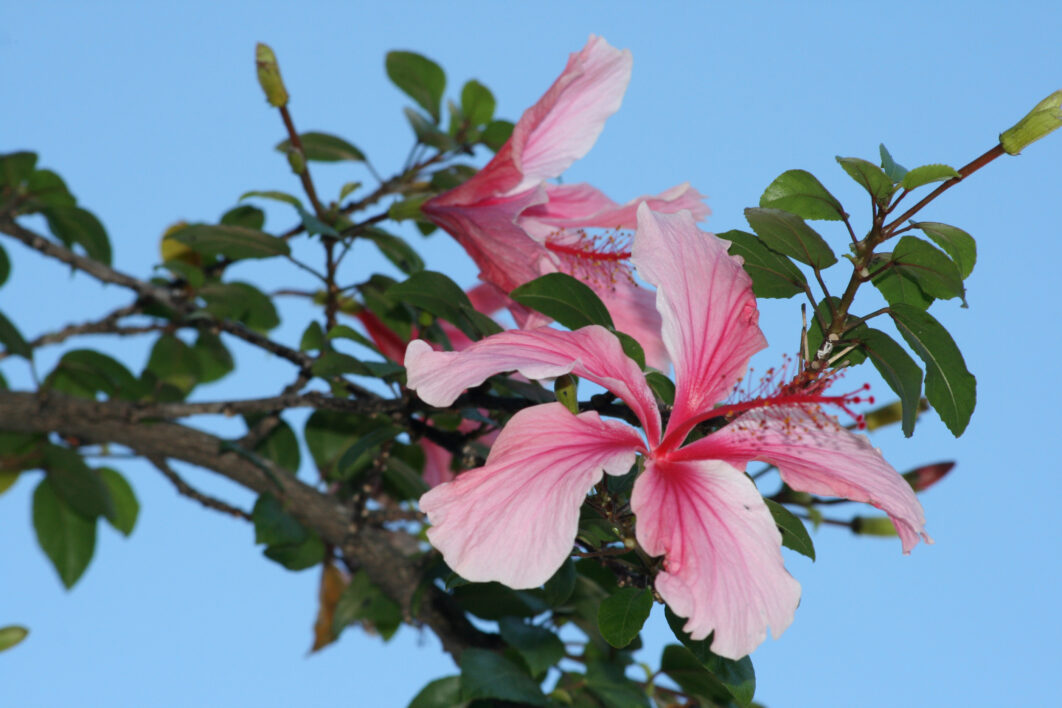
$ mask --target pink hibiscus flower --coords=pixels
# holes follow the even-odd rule
[[[431,405],[445,406],[495,373],[515,370],[534,380],[572,373],[601,385],[620,397],[641,421],[646,438],[624,423],[601,419],[595,411],[573,415],[559,403],[537,405],[515,414],[495,442],[486,464],[426,493],[419,502],[432,524],[427,536],[455,571],[471,581],[498,581],[515,588],[535,587],[546,581],[572,552],[582,501],[603,474],[627,474],[639,453],[645,458],[631,496],[638,542],[649,554],[666,559],[654,585],[671,609],[688,620],[684,629],[699,640],[714,632],[712,651],[736,660],[765,640],[768,625],[776,638],[790,623],[799,599],[799,584],[786,572],[780,550],[781,536],[762,497],[743,468],[756,459],[776,465],[784,481],[797,490],[869,503],[885,511],[893,521],[906,553],[925,535],[923,511],[912,490],[864,436],[850,433],[821,411],[820,404],[853,404],[853,396],[826,397],[823,380],[809,388],[784,387],[768,398],[718,407],[745,371],[750,356],[765,346],[751,283],[738,258],[727,255],[727,243],[698,229],[690,214],[662,215],[640,206],[632,260],[641,277],[657,286],[656,305],[661,315],[663,341],[676,369],[676,395],[667,426],[663,428],[657,404],[637,364],[625,356],[615,335],[596,325],[569,332],[546,328],[499,333],[458,352],[436,352],[424,341],[411,342],[406,354],[409,387]],[[684,445],[694,426],[708,419],[728,421],[721,429]]]
[[[621,206],[587,184],[564,185],[546,184],[591,149],[606,121],[619,107],[629,81],[632,61],[629,52],[615,49],[601,38],[592,36],[582,51],[571,55],[565,70],[538,102],[522,114],[509,140],[486,166],[465,183],[424,203],[422,212],[456,238],[481,269],[480,277],[508,293],[518,286],[547,273],[560,271],[581,279],[595,290],[611,312],[616,327],[639,340],[651,365],[665,370],[668,361],[660,339],[660,320],[650,292],[634,283],[629,266],[629,239],[622,231],[636,227],[636,211],[641,202],[660,212],[690,211],[699,221],[709,214],[700,194],[684,183],[655,197],[641,197]],[[513,313],[521,327],[532,327],[549,322],[541,316],[514,305]]]

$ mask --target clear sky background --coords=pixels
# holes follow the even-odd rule
[[[408,102],[385,78],[382,59],[388,49],[412,49],[434,58],[447,70],[451,95],[473,76],[495,91],[499,115],[513,120],[543,92],[591,32],[634,52],[633,78],[625,100],[590,154],[566,173],[566,182],[589,181],[620,201],[689,181],[709,198],[713,231],[745,227],[742,212],[777,174],[792,167],[812,170],[858,219],[866,217],[864,195],[833,161],[836,154],[876,159],[879,141],[907,168],[934,161],[960,166],[995,144],[996,136],[1062,83],[1062,10],[1057,2],[853,3],[613,2],[316,3],[3,3],[0,10],[0,152],[32,148],[108,226],[120,269],[144,276],[156,261],[159,235],[174,220],[214,220],[247,189],[299,189],[282,156],[271,149],[284,135],[277,113],[268,109],[254,78],[253,43],[266,40],[278,53],[299,129],[335,132],[361,147],[385,175],[397,169],[412,140],[400,110]],[[1062,622],[1062,542],[1057,519],[1062,487],[1057,459],[1060,423],[1059,180],[1062,134],[1054,134],[1016,158],[1006,156],[938,200],[921,217],[962,226],[978,239],[979,261],[968,283],[970,309],[948,302],[933,309],[959,343],[978,382],[978,408],[965,437],[955,440],[932,414],[922,419],[913,440],[889,430],[873,437],[899,471],[940,459],[959,462],[951,477],[921,497],[935,543],[903,557],[897,540],[862,539],[828,528],[816,534],[817,563],[787,552],[789,569],[803,585],[803,601],[789,630],[754,653],[760,700],[772,706],[1041,705],[1055,690]],[[124,469],[143,503],[140,524],[128,541],[101,526],[96,559],[73,591],[66,593],[34,540],[30,518],[31,478],[0,497],[0,621],[29,626],[29,640],[0,656],[0,703],[13,706],[324,706],[404,706],[427,680],[456,672],[432,635],[406,627],[388,644],[353,630],[318,656],[306,657],[315,607],[317,572],[290,573],[259,555],[250,526],[198,508],[147,466],[128,464]],[[30,337],[128,302],[125,292],[99,286],[0,237],[15,266],[12,279],[0,292],[0,308]],[[196,391],[200,399],[270,395],[288,382],[290,373],[259,353],[236,347],[244,375]],[[798,304],[765,302],[760,323],[774,346],[753,363],[770,367],[798,340]],[[475,268],[442,232],[424,242],[424,255],[465,285],[474,282]],[[363,166],[316,168],[325,196],[349,180],[371,181]],[[670,634],[660,613],[653,613],[644,660],[655,666]],[[253,500],[225,483],[188,471],[189,480],[249,507]],[[291,303],[277,336],[297,341],[308,313]],[[242,264],[236,276],[272,285],[289,276],[267,268]],[[146,359],[146,341],[108,347],[137,369]],[[25,363],[8,359],[0,369],[16,388],[29,381]],[[267,228],[284,229],[293,222],[287,210],[270,208]],[[47,372],[61,351],[42,350],[39,370]],[[843,249],[844,233],[826,225],[827,236]],[[880,399],[890,394],[866,367]]]

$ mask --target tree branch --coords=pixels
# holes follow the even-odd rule
[[[450,596],[435,586],[428,583],[414,615],[413,600],[423,576],[420,560],[406,556],[412,537],[403,532],[352,523],[351,512],[343,503],[307,485],[269,461],[245,456],[224,448],[225,440],[192,428],[168,422],[136,424],[126,418],[130,405],[124,402],[83,400],[51,392],[44,394],[0,391],[0,430],[30,433],[58,433],[90,442],[120,444],[149,459],[174,459],[208,469],[256,493],[269,492],[282,498],[288,511],[301,523],[318,533],[325,542],[339,548],[350,565],[365,569],[373,583],[400,605],[410,619],[424,623],[439,637],[445,650],[458,659],[467,647],[498,648],[499,639],[472,626]]]

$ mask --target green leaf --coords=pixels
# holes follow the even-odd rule
[[[462,696],[467,699],[491,698],[509,701],[527,705],[544,706],[548,705],[547,699],[537,684],[515,664],[502,656],[491,651],[479,649],[466,649],[460,657]]]
[[[884,267],[872,280],[873,284],[890,304],[908,304],[924,311],[931,305],[934,299],[923,292],[916,282],[910,277],[890,267]],[[887,263],[892,254],[876,254],[872,263],[872,270],[883,263]]]
[[[345,182],[341,188],[338,197],[338,201],[341,201],[362,186],[362,182]]]
[[[598,627],[602,635],[608,643],[617,648],[625,648],[637,636],[651,611],[653,602],[652,594],[645,589],[627,587],[620,589],[602,601],[598,614]]]
[[[298,210],[304,210],[302,203],[298,198],[288,193],[274,190],[253,190],[243,193],[239,198],[239,202],[252,197],[263,198],[288,204],[294,207]]]
[[[9,353],[14,355],[21,356],[28,360],[32,360],[33,356],[32,350],[15,325],[0,312],[0,342]]]
[[[303,333],[300,340],[299,350],[303,352],[321,350],[324,344],[324,333],[320,323],[314,320],[309,323]]]
[[[876,203],[883,206],[887,204],[895,188],[893,182],[881,168],[865,160],[858,158],[845,158],[837,156],[836,160],[846,172],[870,194]]]
[[[188,246],[208,259],[220,256],[234,260],[267,258],[290,254],[290,248],[285,240],[254,229],[238,226],[199,224],[192,224],[168,236]]]
[[[841,203],[809,172],[802,170],[788,170],[775,179],[766,189],[760,199],[759,207],[781,209],[805,219],[841,220],[845,214]]]
[[[782,534],[782,545],[804,555],[814,561],[816,557],[812,540],[803,522],[785,507],[769,499],[764,499],[768,509]]]
[[[364,376],[372,375],[364,363],[349,355],[333,351],[326,351],[311,365],[311,372],[316,376],[327,378],[348,374]]]
[[[963,279],[967,278],[971,273],[976,262],[976,245],[974,240],[967,232],[950,225],[934,222],[912,222],[912,225],[921,230],[953,259]]]
[[[450,135],[440,129],[415,109],[407,106],[402,110],[413,130],[418,142],[435,148],[441,151],[447,151],[452,149],[457,145]]]
[[[481,619],[497,621],[506,616],[523,617],[532,617],[548,609],[544,602],[533,592],[517,591],[495,582],[486,583],[470,583],[453,588],[453,594],[458,604],[468,612]]]
[[[124,477],[117,471],[108,467],[101,467],[96,470],[101,480],[106,486],[113,505],[114,514],[107,518],[114,528],[127,537],[131,534],[135,526],[139,512],[139,503],[132,488]]]
[[[21,473],[19,470],[0,470],[0,496],[11,488],[18,479]],[[0,459],[0,464],[2,464],[2,459]]]
[[[387,75],[394,84],[427,111],[437,124],[440,119],[440,105],[446,84],[445,72],[438,64],[419,54],[406,51],[391,51],[386,55],[385,66]]]
[[[315,466],[323,477],[333,479],[347,474],[349,470],[343,470],[343,475],[339,474],[336,464],[346,450],[355,443],[367,429],[369,425],[377,426],[378,424],[351,414],[334,411],[317,410],[307,420],[304,430],[304,438],[313,458]]]
[[[659,372],[652,371],[646,374],[647,381],[656,396],[667,405],[673,405],[676,391],[675,384],[666,376]]]
[[[422,271],[412,275],[405,281],[392,285],[387,291],[387,295],[395,300],[402,301],[452,323],[470,337],[476,339],[502,331],[501,327],[490,318],[475,310],[464,291],[445,275],[432,271]]]
[[[911,170],[902,178],[900,186],[907,190],[912,190],[929,183],[960,177],[958,171],[948,165],[940,164],[931,164],[917,167]]]
[[[51,231],[59,240],[69,247],[75,244],[80,245],[88,257],[106,264],[110,265],[112,256],[110,243],[105,229],[96,217],[90,212],[75,206],[51,207],[42,210]]]
[[[239,205],[224,213],[220,219],[220,225],[241,227],[259,231],[263,228],[265,221],[265,215],[262,210],[250,205]]]
[[[612,332],[619,340],[624,353],[637,364],[640,370],[644,370],[646,367],[645,355],[642,347],[636,339],[626,333],[613,329]]]
[[[368,628],[377,631],[385,641],[391,638],[402,624],[402,609],[373,583],[364,570],[359,570],[352,578],[338,600],[333,618],[332,631],[336,637],[348,626],[357,622],[368,623]]]
[[[202,330],[191,350],[199,366],[199,382],[207,383],[219,380],[234,370],[235,364],[231,354],[219,336],[207,330]]]
[[[906,169],[894,161],[891,155],[884,145],[880,143],[879,148],[881,159],[881,165],[884,172],[894,183],[899,183],[907,173]]]
[[[665,609],[665,619],[675,635],[701,665],[710,671],[713,675],[740,704],[749,705],[753,699],[756,686],[755,673],[751,658],[747,656],[735,661],[721,657],[710,651],[712,640],[711,636],[703,640],[694,640],[683,629],[684,620],[676,615],[669,607]]]
[[[499,622],[500,633],[505,642],[515,649],[524,660],[533,676],[540,676],[565,657],[565,646],[558,636],[547,628],[528,624],[519,619],[511,617],[503,617]]]
[[[804,292],[806,280],[802,272],[786,257],[771,250],[753,234],[737,230],[732,230],[716,235],[731,244],[728,251],[731,255],[741,256],[744,261],[743,265],[752,280],[754,294],[760,298],[787,298]]]
[[[44,450],[44,457],[42,466],[46,471],[51,487],[70,508],[88,519],[93,520],[99,516],[105,516],[109,519],[115,519],[115,507],[107,486],[97,471],[89,468],[80,454],[72,449],[49,444]]]
[[[925,387],[927,398],[952,433],[957,437],[963,433],[968,424],[976,403],[976,379],[968,370],[960,351],[947,331],[929,314],[909,305],[898,304],[890,306],[890,313],[899,331],[910,346],[926,365]]]
[[[17,188],[30,179],[34,171],[38,157],[36,153],[25,151],[16,152],[0,155],[0,185],[5,185]]]
[[[424,262],[412,247],[411,247],[402,239],[378,228],[367,228],[359,235],[373,242],[385,257],[405,274],[409,275],[424,270]]]
[[[94,554],[96,534],[96,524],[73,510],[56,494],[50,481],[46,478],[37,487],[33,496],[33,522],[39,544],[56,569],[64,586],[68,589],[74,585],[86,569]]]
[[[407,708],[462,708],[468,704],[461,700],[461,683],[460,676],[450,676],[430,681],[414,698]]]
[[[921,290],[928,296],[943,299],[958,297],[962,298],[965,292],[959,271],[955,263],[944,253],[928,243],[914,236],[903,236],[892,251],[892,268],[916,282]]]
[[[342,470],[350,468],[356,468],[359,461],[364,456],[368,455],[373,458],[371,451],[387,441],[392,440],[403,431],[396,427],[389,425],[383,425],[363,435],[352,445],[344,451],[338,462],[338,468]]]
[[[667,645],[664,650],[660,664],[660,670],[673,680],[685,692],[708,701],[710,705],[720,704],[725,705],[732,700],[732,694],[687,648],[677,645]]]
[[[472,126],[487,125],[493,117],[496,105],[495,99],[492,93],[486,86],[475,80],[470,80],[463,86],[461,94],[461,110]]]
[[[567,602],[575,588],[576,580],[576,575],[574,563],[569,557],[550,579],[543,585],[543,596],[546,603],[552,607],[560,606]]]
[[[164,334],[156,340],[147,363],[146,371],[150,372],[162,383],[169,384],[186,396],[199,382],[199,361],[190,347],[172,334]]]
[[[869,328],[860,334],[861,343],[878,372],[890,387],[900,398],[902,409],[902,430],[907,438],[912,435],[920,407],[922,383],[922,370],[904,349],[885,333],[874,329]]]
[[[286,511],[282,502],[269,493],[264,493],[259,496],[252,511],[252,517],[255,529],[255,543],[270,545],[295,544],[299,543],[306,539],[309,534],[305,527]]]
[[[271,461],[281,468],[295,475],[300,467],[301,457],[298,440],[291,426],[281,418],[263,439],[258,442],[253,451],[266,459]],[[248,429],[257,424],[265,416],[261,414],[245,416]]]
[[[354,161],[365,161],[365,155],[358,148],[339,137],[324,133],[311,131],[299,135],[303,149],[303,153],[306,160],[323,162]],[[286,154],[291,148],[291,141],[286,139],[276,146],[276,150]]]
[[[4,284],[8,278],[11,270],[11,266],[10,261],[4,249],[0,246],[0,287]]]
[[[303,570],[317,566],[325,559],[325,546],[318,536],[311,534],[301,542],[293,544],[285,544],[269,546],[263,550],[263,555],[290,570],[295,571]]]
[[[769,248],[819,269],[836,264],[836,258],[824,239],[797,216],[778,209],[745,208],[745,217],[753,230]]]
[[[508,141],[515,126],[512,122],[501,120],[494,120],[489,123],[484,130],[481,136],[481,141],[492,151],[497,152]]]
[[[517,302],[548,316],[572,330],[591,325],[599,325],[609,328],[613,328],[613,321],[606,307],[590,287],[569,275],[556,272],[544,275],[518,287],[510,293],[510,297]]]
[[[46,387],[71,395],[93,399],[101,392],[108,397],[135,400],[141,397],[146,391],[141,381],[134,377],[124,365],[111,357],[95,350],[77,349],[65,353],[45,381]]]
[[[34,207],[38,210],[49,207],[67,207],[76,205],[76,200],[70,193],[63,179],[53,171],[44,169],[34,171],[27,181],[26,191],[33,197]]]
[[[198,293],[206,303],[205,311],[220,319],[228,319],[241,322],[251,329],[261,333],[268,332],[280,324],[279,316],[271,298],[249,283],[236,281],[227,283],[213,282],[202,287]]]
[[[29,632],[25,627],[14,625],[11,625],[0,628],[0,651],[4,651],[13,647],[25,639]]]

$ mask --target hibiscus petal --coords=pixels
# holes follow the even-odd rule
[[[571,55],[563,72],[536,104],[525,111],[516,125],[510,140],[516,162],[523,174],[523,180],[509,192],[518,192],[560,175],[565,169],[588,152],[603,129],[605,121],[620,107],[631,74],[632,58],[628,50],[617,50],[600,37],[591,36],[583,50]]]
[[[676,614],[688,618],[684,630],[700,640],[714,632],[711,650],[718,655],[733,659],[747,655],[765,639],[768,625],[775,639],[790,625],[800,597],[800,584],[786,571],[781,553],[781,536],[755,485],[739,470],[718,460],[650,461],[636,482],[630,504],[637,517],[636,536],[642,547],[653,556],[665,555],[664,571],[656,577],[655,588]]]
[[[545,185],[548,201],[528,208],[521,214],[519,222],[534,237],[541,241],[552,232],[560,228],[636,229],[637,225],[637,209],[644,202],[654,211],[662,213],[676,213],[683,210],[690,211],[696,221],[702,221],[711,213],[704,201],[704,197],[687,183],[677,185],[655,196],[647,195],[619,204],[591,185],[583,183],[570,185]]]
[[[654,397],[637,365],[624,354],[617,338],[604,327],[589,326],[570,332],[545,327],[532,330],[510,330],[486,338],[459,352],[434,351],[428,343],[421,340],[412,341],[406,350],[407,386],[416,391],[421,399],[434,406],[448,406],[467,388],[478,385],[494,374],[515,370],[529,379],[544,379],[572,373],[603,386],[624,400],[641,420],[651,445],[659,440],[660,420]]]
[[[760,460],[777,466],[783,479],[792,489],[817,495],[837,497],[871,504],[889,515],[901,539],[903,550],[906,554],[918,543],[920,535],[926,542],[933,542],[924,530],[925,518],[923,509],[911,487],[864,435],[851,433],[820,412],[814,414],[800,407],[779,407],[748,412],[724,428],[679,450],[674,456],[681,459],[709,458],[722,459],[741,467],[751,460]]]
[[[632,259],[642,278],[657,286],[657,307],[663,318],[662,337],[675,367],[676,387],[675,404],[668,428],[666,446],[677,447],[695,422],[726,396],[745,371],[750,356],[766,346],[766,341],[757,324],[758,314],[749,276],[745,272],[739,258],[728,255],[726,242],[697,228],[691,215],[685,211],[675,215],[659,214],[643,204],[638,209],[638,230],[634,242]]]
[[[469,581],[498,581],[514,588],[536,587],[548,580],[570,554],[577,532],[580,505],[604,472],[617,476],[628,472],[643,444],[637,431],[621,423],[603,420],[593,411],[574,416],[559,402],[527,408],[513,416],[493,446],[485,466],[459,475],[453,482],[438,486],[421,497],[419,504],[432,523],[427,536],[453,570]]]

